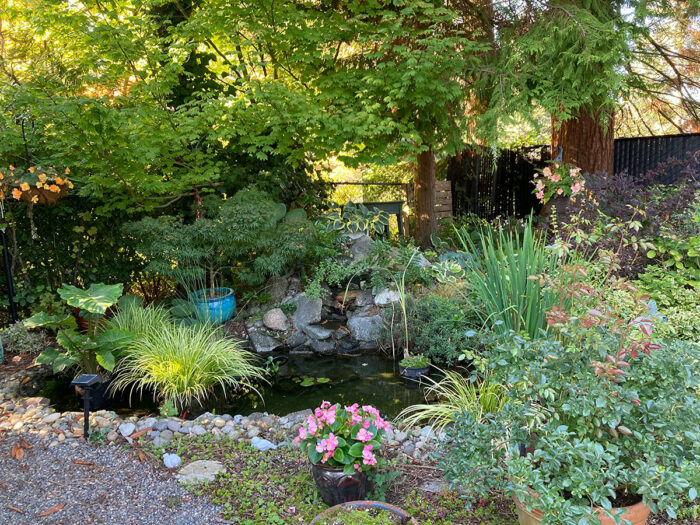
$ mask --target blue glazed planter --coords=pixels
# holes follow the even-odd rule
[[[221,295],[213,298],[208,297],[209,290],[201,290],[191,293],[191,298],[197,311],[200,320],[216,324],[224,323],[232,317],[235,311],[236,303],[233,290],[225,287],[213,289]]]

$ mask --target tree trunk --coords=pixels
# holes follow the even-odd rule
[[[614,173],[614,115],[600,117],[600,113],[589,114],[585,109],[581,109],[577,118],[559,122],[552,120],[552,158],[556,159],[560,153],[559,146],[561,146],[562,162],[575,165],[581,168],[583,172],[592,173],[603,171],[610,175]]]
[[[414,182],[415,188],[414,192],[416,219],[416,240],[422,248],[426,248],[430,246],[430,237],[436,231],[437,223],[435,215],[435,173],[436,169],[435,158],[431,145],[427,150],[420,153],[417,158],[417,163]]]

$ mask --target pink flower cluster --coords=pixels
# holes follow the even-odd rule
[[[321,455],[320,462],[335,465],[342,461],[333,459],[338,448],[342,453],[340,457],[346,457],[351,447],[358,442],[362,444],[362,461],[353,465],[355,469],[360,470],[365,466],[371,466],[376,465],[377,461],[373,448],[380,442],[384,431],[390,430],[390,424],[382,418],[378,410],[370,405],[360,406],[356,403],[343,409],[338,405],[332,405],[325,400],[321,406],[315,409],[313,414],[308,416],[305,422],[299,429],[299,434],[295,439],[295,443],[306,442],[307,450],[312,450]]]
[[[542,170],[542,174],[543,178],[538,178],[538,174],[535,174],[535,180],[532,181],[535,186],[535,195],[540,202],[544,203],[546,199],[553,195],[561,196],[565,194],[572,196],[577,194],[584,188],[585,180],[581,174],[581,168],[561,166],[554,165],[554,169],[548,166]]]

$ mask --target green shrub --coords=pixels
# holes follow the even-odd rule
[[[126,354],[119,362],[115,370],[116,378],[112,385],[113,390],[129,390],[130,395],[137,391],[142,396],[144,391],[150,391],[163,403],[170,402],[181,409],[191,406],[195,402],[201,404],[219,386],[225,393],[247,386],[252,388],[251,382],[263,380],[264,370],[256,364],[257,356],[241,348],[240,342],[223,337],[220,329],[205,325],[166,324],[152,328],[146,335],[133,341]]]
[[[135,239],[138,250],[147,260],[146,271],[153,274],[159,274],[187,280],[205,280],[210,287],[214,287],[223,280],[236,278],[254,284],[260,284],[267,276],[280,273],[290,265],[304,257],[308,246],[314,239],[314,229],[302,209],[287,210],[284,204],[275,202],[264,192],[254,189],[244,189],[226,200],[214,197],[206,199],[202,217],[190,223],[184,223],[180,217],[171,216],[149,217],[125,226],[126,231]]]
[[[640,275],[634,283],[639,293],[647,294],[657,307],[655,315],[659,320],[655,327],[658,336],[664,338],[676,338],[688,341],[700,341],[700,289],[695,285],[694,272],[688,269],[682,270],[670,270],[657,266],[647,268],[646,272]],[[609,293],[611,302],[623,310],[631,306],[633,301],[629,292],[619,290]]]
[[[435,295],[428,295],[416,298],[409,298],[407,308],[409,343],[412,352],[420,353],[431,359],[435,364],[453,365],[468,346],[470,348],[479,343],[475,333],[481,325],[480,317],[460,298],[448,298]],[[387,322],[381,339],[383,346],[389,346],[393,335],[395,347],[406,347],[403,323],[401,312],[388,309],[383,314]],[[394,323],[391,327],[392,316]]]

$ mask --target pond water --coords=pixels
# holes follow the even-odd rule
[[[353,403],[370,404],[378,408],[384,416],[393,417],[409,405],[424,402],[423,390],[414,383],[409,383],[400,378],[397,362],[373,354],[351,357],[292,356],[280,366],[276,380],[269,384],[262,384],[258,388],[262,398],[252,391],[245,392],[234,397],[226,397],[221,393],[209,399],[204,407],[191,412],[190,417],[206,411],[222,414],[238,414],[247,415],[253,412],[266,412],[279,415],[319,406],[323,400],[348,405]],[[129,400],[128,395],[122,395],[112,400],[108,408],[122,415],[140,415],[157,413],[157,407],[150,394],[140,399],[136,396]],[[65,382],[48,383],[42,394],[51,399],[56,410],[81,410],[81,401]]]

